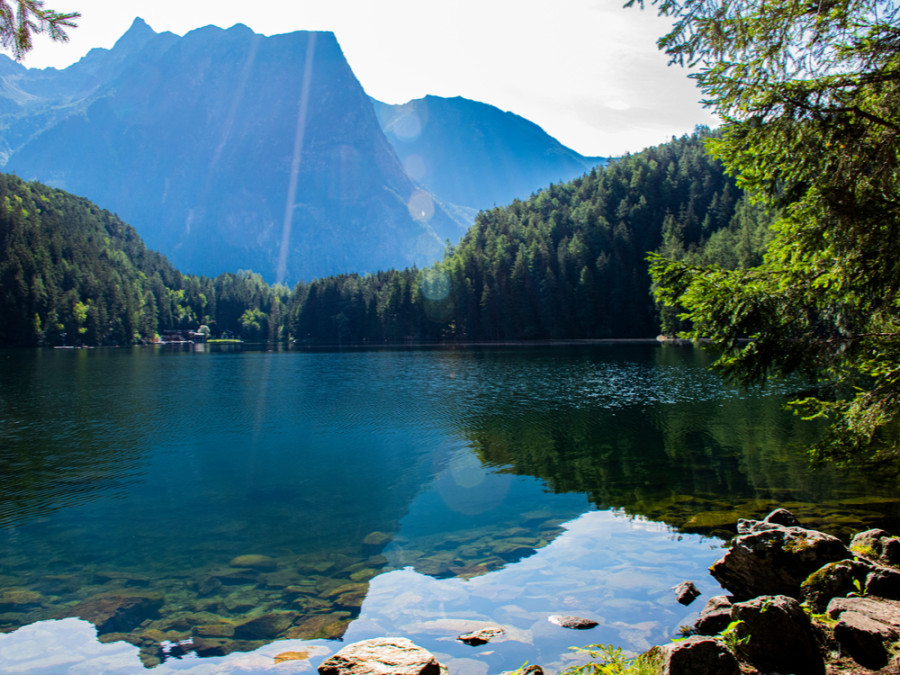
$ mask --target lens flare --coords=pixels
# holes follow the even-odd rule
[[[434,205],[433,200],[430,194],[423,190],[416,190],[410,197],[407,204],[409,212],[412,218],[420,222],[429,222],[434,214]]]
[[[388,126],[389,131],[402,140],[407,141],[415,140],[421,133],[423,127],[423,123],[417,111],[410,107],[404,106],[400,106]]]
[[[409,177],[418,182],[421,182],[426,173],[426,168],[424,160],[419,154],[411,154],[403,160],[404,169]]]
[[[449,275],[445,271],[434,269],[426,269],[421,272],[419,280],[419,289],[422,295],[429,300],[434,301],[438,301],[446,299],[449,295],[451,286]]]

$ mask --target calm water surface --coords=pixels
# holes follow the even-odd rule
[[[670,639],[697,611],[676,604],[670,587],[691,578],[708,597],[720,590],[706,572],[739,517],[757,517],[784,504],[808,525],[843,535],[872,526],[900,530],[897,475],[812,472],[795,446],[815,433],[782,411],[783,390],[741,392],[727,387],[704,369],[709,359],[695,350],[641,344],[573,347],[301,352],[122,350],[0,351],[0,672],[50,673],[213,672],[309,672],[344,643],[377,636],[404,635],[434,652],[455,673],[478,675],[516,668],[527,660],[557,671],[573,661],[568,646],[608,641],[636,651]],[[489,622],[505,627],[504,639],[475,649],[455,641],[457,634]],[[599,621],[597,629],[575,633],[548,623],[550,614],[575,614]]]

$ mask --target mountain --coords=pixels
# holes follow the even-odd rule
[[[33,70],[0,57],[0,157],[4,170],[79,194],[114,212],[133,225],[149,247],[162,251],[182,272],[209,275],[250,268],[271,281],[291,282],[335,273],[429,264],[439,256],[446,240],[457,241],[468,224],[409,178],[380,127],[371,103],[347,63],[333,33],[304,31],[264,38],[241,24],[226,30],[208,26],[181,37],[168,33],[157,34],[139,18],[111,50],[96,49],[70,68]]]
[[[428,96],[400,105],[392,105],[373,101],[381,126],[408,173],[424,187],[448,202],[467,207],[476,211],[510,203],[515,199],[526,199],[533,193],[553,183],[567,182],[606,162],[603,157],[585,157],[564,146],[533,123],[510,112],[504,112],[493,106],[459,97],[449,98]]]

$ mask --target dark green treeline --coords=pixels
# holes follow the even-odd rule
[[[767,214],[745,202],[735,183],[704,151],[703,140],[709,132],[701,132],[624,158],[564,185],[552,185],[528,200],[480,213],[475,224],[456,247],[449,247],[441,263],[424,270],[403,270],[367,276],[345,275],[318,280],[294,290],[289,329],[295,339],[322,342],[402,340],[482,340],[649,337],[678,328],[675,313],[661,316],[651,296],[646,254],[654,250],[676,258],[716,263],[729,268],[750,264],[762,254],[770,220]]]
[[[269,317],[279,317],[279,304],[289,297],[288,288],[268,286],[259,275],[245,273],[225,274],[213,279],[182,275],[161,255],[146,248],[134,229],[116,216],[79,197],[36,183],[27,183],[12,175],[0,175],[0,345],[81,344],[93,345],[134,343],[167,330],[197,328],[202,322],[209,325],[214,334],[227,330],[264,340],[270,334]]]
[[[267,285],[258,274],[242,272],[210,278],[180,274],[160,254],[147,250],[134,230],[114,215],[68,193],[0,174],[0,345],[77,344],[127,344],[149,339],[166,330],[209,326],[214,336],[229,332],[251,340],[293,339],[305,343],[341,343],[399,341],[646,337],[677,327],[674,315],[661,316],[652,299],[645,257],[651,251],[734,267],[752,263],[761,253],[769,217],[745,203],[733,180],[704,152],[701,132],[619,160],[570,183],[551,186],[527,200],[481,213],[475,224],[456,247],[449,247],[442,261],[429,268],[335,276],[299,284],[293,289]]]

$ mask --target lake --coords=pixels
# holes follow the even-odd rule
[[[783,410],[785,386],[745,391],[728,387],[705,368],[711,359],[698,349],[650,344],[581,345],[307,351],[253,351],[204,347],[0,352],[0,672],[45,673],[223,672],[234,673],[309,672],[345,643],[383,635],[403,635],[435,653],[455,673],[485,675],[537,662],[554,672],[580,660],[569,646],[610,642],[635,652],[672,639],[719,588],[706,571],[741,517],[760,517],[779,505],[792,510],[804,524],[842,536],[874,526],[900,532],[900,500],[896,473],[812,471],[798,444],[814,440],[816,430]],[[456,635],[489,622],[505,627],[504,638],[479,648],[461,644]],[[549,623],[552,614],[575,614],[600,623],[590,631],[571,631]],[[679,606],[670,587],[692,579],[704,594],[692,607]]]

